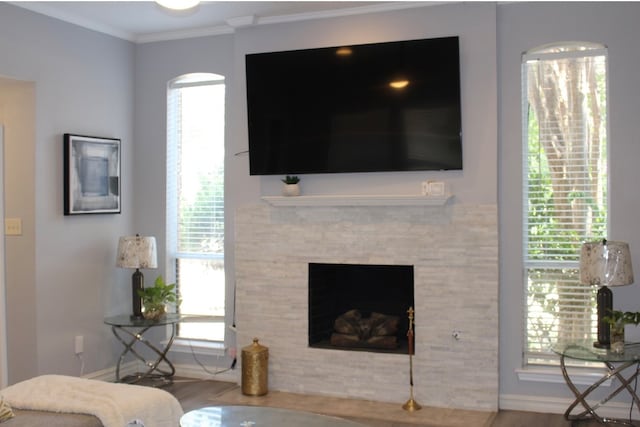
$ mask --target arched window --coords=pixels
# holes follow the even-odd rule
[[[177,337],[224,342],[225,288],[224,242],[224,159],[225,81],[223,76],[205,73],[197,73],[181,76],[169,82],[167,100],[167,251],[168,277],[174,277],[182,303],[179,308],[181,313],[209,317],[210,322],[180,322]]]
[[[602,44],[572,42],[544,46],[525,53],[522,58],[523,144],[523,213],[523,261],[526,304],[525,363],[545,363],[552,359],[548,348],[560,339],[577,340],[592,337],[597,327],[595,297],[597,289],[580,283],[578,269],[581,244],[586,241],[602,239],[607,236],[608,205],[607,194],[607,146],[608,142],[607,121],[607,50]]]

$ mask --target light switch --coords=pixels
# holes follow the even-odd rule
[[[21,218],[5,218],[5,235],[12,235],[17,236],[22,235],[22,222]]]

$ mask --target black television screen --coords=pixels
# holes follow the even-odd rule
[[[439,170],[462,170],[459,37],[438,38],[253,54],[246,54],[246,72],[250,169],[250,175]]]

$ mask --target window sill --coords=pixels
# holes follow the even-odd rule
[[[170,352],[181,353],[186,353],[190,354],[195,353],[200,355],[221,356],[226,356],[226,349],[223,342],[214,342],[198,340],[192,340],[180,338],[176,338],[173,343],[170,349]]]
[[[520,381],[566,384],[565,380],[559,367],[555,368],[535,367],[528,368],[516,369],[515,371]],[[577,385],[583,385],[590,386],[607,374],[607,370],[601,369],[569,367],[568,372],[573,383]],[[613,379],[609,378],[600,386],[610,387]]]

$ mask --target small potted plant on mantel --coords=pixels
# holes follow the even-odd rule
[[[611,350],[615,353],[623,354],[624,350],[624,331],[625,325],[630,324],[636,325],[640,324],[640,312],[629,312],[631,311],[624,312],[616,310],[610,310],[610,315],[603,317],[603,320],[609,324],[610,328],[610,334]]]
[[[154,286],[148,287],[137,291],[141,299],[144,308],[143,317],[150,320],[157,320],[163,318],[166,313],[167,304],[172,303],[179,305],[181,301],[177,297],[175,291],[176,284],[166,284],[162,276],[158,276],[155,281]]]
[[[299,196],[300,194],[299,177],[295,176],[291,176],[287,175],[286,177],[280,180],[284,183],[283,192],[283,196]]]

